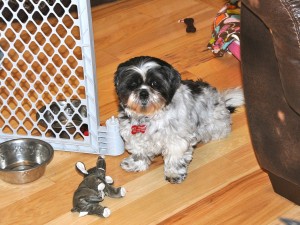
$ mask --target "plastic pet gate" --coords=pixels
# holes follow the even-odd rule
[[[97,94],[95,65],[90,3],[86,0],[0,0],[0,49],[1,53],[0,68],[0,142],[12,139],[30,137],[44,140],[52,144],[55,150],[59,150],[111,155],[117,155],[123,152],[124,146],[118,130],[118,121],[113,118],[106,121],[106,126],[100,126]]]

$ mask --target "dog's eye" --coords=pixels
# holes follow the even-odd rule
[[[152,88],[158,88],[159,87],[159,83],[156,81],[152,81],[150,85],[151,85]]]
[[[128,85],[129,89],[134,89],[138,87],[138,83],[136,82],[130,82]]]

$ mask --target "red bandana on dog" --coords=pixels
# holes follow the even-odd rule
[[[141,133],[145,133],[146,129],[146,125],[142,124],[140,125],[133,125],[131,128],[131,134],[136,135],[134,134]]]

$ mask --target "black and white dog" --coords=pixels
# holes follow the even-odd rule
[[[121,162],[121,167],[127,171],[143,171],[147,169],[154,157],[161,154],[164,159],[164,171],[166,180],[172,183],[180,183],[187,177],[187,168],[192,159],[193,147],[199,142],[205,143],[211,140],[219,139],[227,136],[231,130],[231,113],[238,107],[244,104],[243,92],[240,88],[230,89],[220,93],[213,87],[203,81],[181,80],[180,74],[168,63],[160,59],[147,56],[142,56],[133,58],[119,65],[115,74],[115,86],[119,101],[120,112],[119,110],[120,133],[125,142],[126,149],[132,154]]]

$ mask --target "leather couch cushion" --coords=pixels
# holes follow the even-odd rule
[[[243,0],[243,3],[255,13],[267,26],[272,34],[276,56],[278,63],[280,76],[285,96],[288,103],[293,110],[300,114],[300,0],[282,0],[278,1],[270,0]]]

